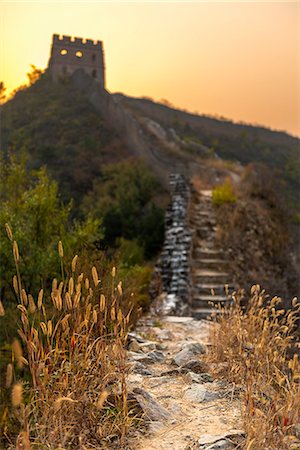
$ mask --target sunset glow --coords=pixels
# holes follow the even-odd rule
[[[52,37],[54,33],[90,38],[103,41],[105,55],[107,88],[112,92],[121,92],[133,96],[148,96],[156,100],[166,99],[178,107],[202,114],[214,114],[235,120],[268,126],[274,129],[285,130],[300,137],[300,2],[249,3],[243,2],[195,3],[183,2],[151,2],[2,2],[0,6],[1,16],[0,40],[1,67],[0,77],[9,91],[26,82],[30,64],[43,68],[47,67]]]

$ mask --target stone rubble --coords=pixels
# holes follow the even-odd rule
[[[208,337],[208,332],[212,324],[206,321],[197,320],[191,317],[167,316],[161,318],[157,327],[157,318],[148,316],[141,319],[137,332],[129,334],[128,355],[131,368],[128,381],[128,392],[129,398],[134,399],[146,420],[147,428],[138,435],[134,437],[129,446],[130,450],[155,450],[161,448],[165,450],[176,450],[199,449],[203,450],[230,449],[238,448],[226,435],[234,429],[241,427],[240,414],[240,404],[237,398],[232,399],[228,392],[232,390],[228,384],[215,380],[210,371],[210,366],[204,359],[209,344]],[[211,440],[202,441],[208,433],[212,436]]]

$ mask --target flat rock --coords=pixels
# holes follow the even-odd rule
[[[138,343],[136,339],[132,339],[130,343],[128,348],[129,348],[130,351],[135,352],[136,352],[136,353],[141,351],[141,344]]]
[[[149,376],[153,375],[151,371],[142,363],[138,361],[137,360],[134,364],[133,369],[133,373],[135,374],[139,374],[145,376]]]
[[[153,363],[158,362],[163,362],[165,358],[165,356],[163,352],[158,350],[154,350],[156,351],[152,351],[146,354],[146,357],[151,359]]]
[[[207,364],[204,362],[200,360],[191,359],[191,360],[181,366],[180,369],[182,373],[193,372],[196,374],[205,373],[207,372],[208,368]]]
[[[146,419],[158,422],[170,419],[170,414],[168,410],[167,410],[156,402],[152,396],[142,388],[135,388],[132,392],[138,403],[145,414]]]
[[[192,343],[187,343],[183,345],[181,350],[175,355],[172,361],[172,363],[178,366],[183,366],[189,362],[191,360],[195,359],[194,356],[205,353],[206,351],[206,347],[205,345],[198,342],[190,342]]]
[[[198,446],[199,444],[198,450],[230,450],[236,448],[236,445],[232,441],[233,439],[238,438],[242,438],[246,435],[243,430],[231,430],[229,432],[217,435],[204,434],[198,441]]]
[[[191,317],[179,316],[166,316],[168,317],[164,317],[164,321],[171,323],[188,323],[193,321],[195,320]]]
[[[219,398],[219,394],[218,393],[213,391],[209,391],[203,384],[195,384],[190,387],[185,391],[184,396],[185,399],[193,402],[198,403],[206,402],[215,400]]]
[[[233,450],[236,446],[228,440],[226,439],[222,439],[210,445],[205,445],[207,444],[201,445],[199,446],[198,450]]]
[[[193,383],[209,383],[213,382],[213,379],[211,375],[207,373],[203,373],[199,374],[192,372],[188,372],[186,375],[187,380]]]

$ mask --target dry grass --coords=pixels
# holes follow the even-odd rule
[[[110,292],[104,296],[96,268],[92,267],[89,274],[76,273],[77,255],[72,262],[71,275],[66,279],[63,261],[63,249],[61,241],[59,245],[62,271],[62,281],[53,280],[51,292],[47,296],[42,289],[36,299],[27,293],[23,287],[18,268],[19,256],[17,243],[13,241],[13,252],[17,270],[14,285],[19,301],[18,307],[21,318],[19,333],[25,350],[23,355],[21,344],[16,340],[12,346],[12,360],[7,369],[6,386],[12,390],[12,413],[19,423],[20,431],[16,444],[12,444],[14,448],[62,449],[123,448],[129,428],[135,421],[127,397],[126,377],[128,372],[125,346],[130,315],[128,304],[124,301],[121,283],[116,283],[116,269],[112,268]],[[16,380],[14,368],[27,365],[30,373],[30,383],[21,383]],[[126,303],[126,312],[122,304]]]
[[[300,369],[297,351],[292,352],[292,348],[296,349],[294,336],[300,311],[300,304],[295,298],[289,310],[280,309],[281,300],[276,297],[269,299],[259,286],[253,286],[250,299],[246,310],[241,307],[242,294],[236,294],[232,305],[225,308],[218,319],[212,333],[213,348],[212,359],[219,364],[219,368],[225,371],[224,375],[232,382],[242,387],[244,402],[244,418],[247,441],[245,446],[246,450],[269,450],[300,449],[299,437],[300,425]]]

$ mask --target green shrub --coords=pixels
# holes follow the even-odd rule
[[[232,186],[229,180],[228,180],[222,185],[218,186],[214,189],[212,193],[213,203],[215,206],[219,206],[225,203],[236,203],[237,198],[234,194],[233,191]]]

